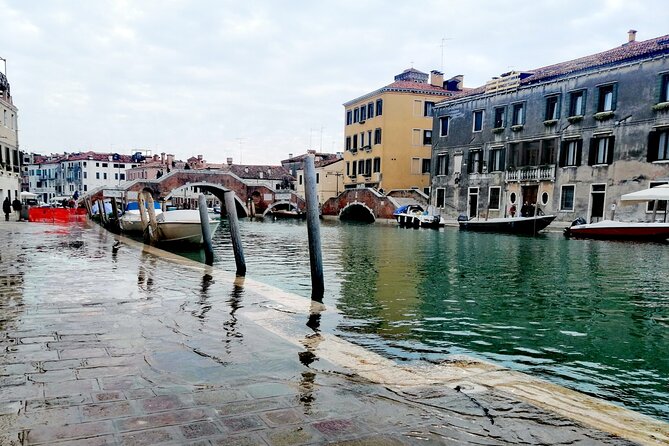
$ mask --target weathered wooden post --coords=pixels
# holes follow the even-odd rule
[[[321,247],[319,214],[316,178],[314,159],[314,155],[309,155],[304,159],[305,193],[307,212],[307,225],[309,248],[312,286],[312,294],[311,299],[321,303],[324,295],[324,284]]]
[[[158,233],[158,228],[156,219],[154,202],[153,198],[151,194],[146,192],[147,205],[149,220],[149,227],[151,228],[150,235],[151,242],[153,243],[157,241]]]
[[[224,196],[225,206],[228,217],[232,244],[237,269],[236,274],[239,276],[245,276],[246,268],[242,244],[240,234],[235,199],[235,195],[234,191],[225,191]]]
[[[106,213],[104,207],[104,202],[103,200],[99,200],[97,201],[98,205],[98,211],[100,218],[100,223],[103,227],[104,226],[106,221]]]
[[[198,207],[199,211],[205,256],[205,263],[208,265],[213,265],[214,256],[213,251],[213,247],[211,239],[211,228],[209,223],[209,219],[206,198],[204,194],[199,194],[198,199]]]

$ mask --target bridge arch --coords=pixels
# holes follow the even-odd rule
[[[224,187],[220,185],[206,182],[196,182],[194,183],[187,183],[179,187],[197,187],[214,195],[222,204],[221,212],[222,214],[225,207],[224,193],[233,190]],[[239,218],[244,218],[248,216],[247,209],[244,202],[240,199],[236,193],[234,194],[237,213]],[[172,197],[173,189],[163,198],[166,200]]]
[[[296,211],[300,209],[298,207],[295,203],[285,200],[280,200],[269,205],[267,209],[263,213],[263,218],[270,212],[274,210],[292,210]]]
[[[346,204],[339,213],[339,219],[345,221],[356,221],[368,223],[375,223],[376,217],[373,210],[364,203],[356,201]]]

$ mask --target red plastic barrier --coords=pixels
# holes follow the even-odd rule
[[[52,223],[56,222],[60,223],[69,222],[85,222],[87,219],[87,213],[85,208],[62,208],[40,207],[31,207],[28,212],[29,222],[39,222]]]

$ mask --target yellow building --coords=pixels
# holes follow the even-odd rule
[[[316,180],[317,188],[318,202],[321,204],[330,198],[337,197],[343,190],[344,162],[342,158],[335,157],[316,161],[315,164]],[[296,191],[298,195],[305,197],[304,169],[297,169],[297,180]]]
[[[365,187],[372,187],[384,192],[396,189],[418,189],[429,195],[433,116],[432,105],[461,90],[462,76],[457,76],[447,81],[443,80],[443,74],[433,70],[428,79],[428,75],[412,68],[396,76],[393,83],[345,103],[345,149],[344,156],[345,166],[344,185],[345,189]]]

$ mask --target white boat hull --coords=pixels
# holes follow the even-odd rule
[[[162,243],[177,243],[200,244],[203,242],[202,231],[199,212],[198,210],[177,210],[165,212],[156,217],[158,229],[158,240]],[[211,233],[215,231],[220,223],[219,221],[210,219],[209,222]]]

